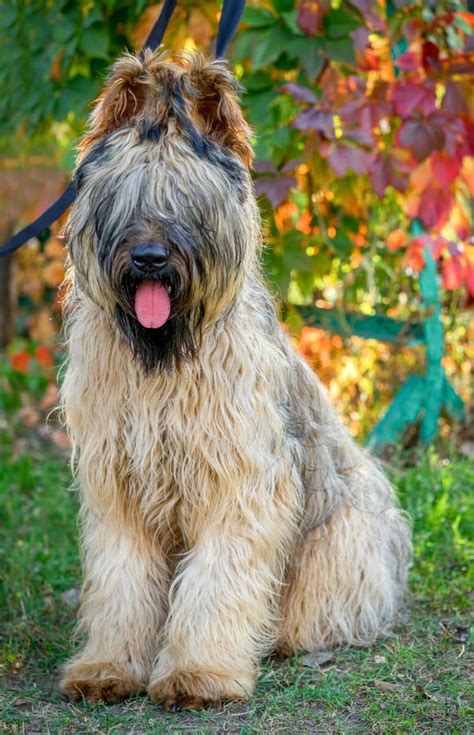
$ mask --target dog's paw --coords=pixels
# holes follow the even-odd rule
[[[115,703],[126,697],[137,694],[145,688],[132,674],[116,664],[103,662],[91,663],[72,662],[65,669],[60,685],[61,694],[71,702],[75,702],[85,699],[91,703],[102,701],[108,704]]]
[[[228,674],[212,672],[200,669],[192,670],[193,669],[176,671],[169,675],[162,678],[152,677],[148,690],[151,699],[162,704],[169,711],[177,711],[187,709],[200,709],[207,704],[231,700],[237,701],[248,699],[254,687],[254,677],[246,674],[232,676]]]

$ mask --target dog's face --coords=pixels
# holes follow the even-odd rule
[[[69,254],[82,289],[99,305],[114,315],[117,324],[146,372],[196,353],[203,326],[224,318],[233,305],[244,275],[255,261],[258,241],[258,221],[248,168],[251,158],[247,127],[239,109],[233,78],[220,62],[204,63],[200,56],[182,64],[173,64],[149,53],[144,61],[128,56],[116,63],[109,83],[92,116],[91,132],[84,139],[81,159],[76,172],[78,194],[68,225]]]

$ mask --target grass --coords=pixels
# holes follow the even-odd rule
[[[473,722],[468,706],[467,635],[469,604],[469,527],[474,477],[473,464],[452,453],[441,457],[434,451],[419,454],[411,468],[398,461],[389,469],[402,501],[414,520],[415,562],[411,577],[411,618],[392,636],[365,650],[338,650],[322,665],[300,657],[284,661],[270,659],[264,662],[256,693],[251,702],[195,713],[167,714],[143,697],[112,707],[63,704],[56,688],[58,669],[71,651],[70,639],[76,612],[67,593],[81,582],[77,542],[77,494],[69,488],[70,478],[66,458],[36,433],[16,424],[10,409],[0,421],[0,661],[3,682],[0,687],[0,731],[11,733],[242,733],[384,733],[447,733],[451,734],[472,732]]]

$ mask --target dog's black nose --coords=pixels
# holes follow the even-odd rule
[[[146,244],[135,247],[131,251],[131,255],[132,261],[137,268],[142,271],[162,270],[168,261],[170,253],[168,249],[160,244]]]

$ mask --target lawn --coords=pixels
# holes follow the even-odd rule
[[[469,511],[474,485],[474,466],[445,447],[441,456],[433,450],[410,456],[410,467],[401,456],[388,469],[400,493],[401,502],[414,519],[415,561],[411,576],[411,607],[409,619],[390,637],[365,650],[339,650],[326,656],[264,661],[255,697],[249,703],[225,706],[196,713],[167,714],[143,697],[113,707],[63,704],[57,690],[58,668],[72,650],[70,640],[75,618],[80,569],[77,545],[77,493],[72,488],[66,455],[35,429],[27,429],[15,419],[15,405],[4,395],[6,411],[0,421],[0,566],[2,573],[0,596],[0,660],[2,683],[0,690],[1,732],[20,733],[351,733],[468,733],[474,727],[468,709],[469,675],[467,646],[469,605]]]

